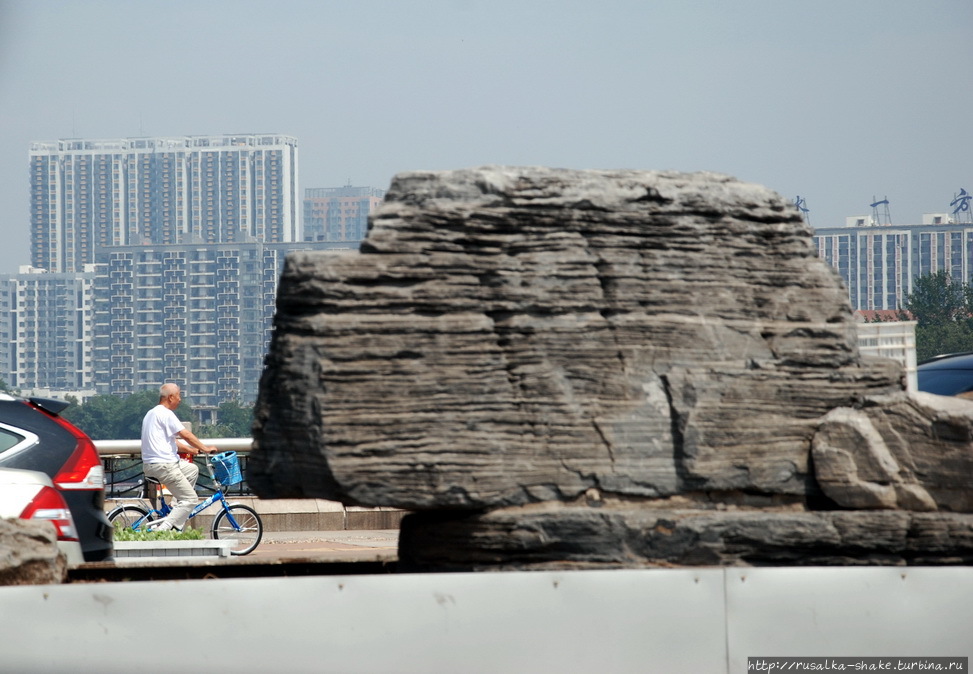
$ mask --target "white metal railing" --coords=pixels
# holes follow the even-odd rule
[[[142,472],[140,439],[126,439],[122,440],[93,440],[104,465],[106,494],[109,499],[139,497],[143,494],[144,477]],[[220,452],[235,451],[240,455],[241,468],[246,476],[246,465],[253,442],[251,438],[225,438],[211,439],[201,438],[204,444],[215,446]],[[245,481],[229,488],[228,492],[237,495],[251,495],[249,487]],[[201,475],[201,482],[198,486],[209,488],[208,478]]]
[[[140,454],[140,440],[135,439],[127,440],[97,440],[93,441],[98,451],[100,456],[134,456]],[[224,438],[210,439],[200,438],[205,444],[217,447],[221,451],[235,451],[239,453],[249,453],[253,442],[252,438]]]

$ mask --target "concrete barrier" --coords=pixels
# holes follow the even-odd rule
[[[272,672],[449,673],[578,672],[734,673],[752,672],[748,657],[774,662],[785,656],[883,658],[883,669],[899,670],[895,663],[972,657],[973,567],[835,567],[765,568],[696,568],[600,571],[409,574],[75,584],[0,588],[0,632],[3,636],[2,670],[20,673],[94,671],[106,674],[165,669],[193,671]],[[193,620],[175,647],[160,652],[158,627],[184,622],[188,606]]]

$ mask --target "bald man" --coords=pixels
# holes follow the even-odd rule
[[[218,451],[215,447],[205,445],[190,431],[185,428],[174,412],[181,402],[181,391],[175,383],[167,383],[160,387],[160,403],[148,412],[143,419],[141,435],[141,450],[145,476],[157,479],[167,486],[174,500],[172,512],[165,518],[149,525],[152,530],[161,531],[172,529],[181,530],[199,499],[195,491],[195,484],[198,477],[198,467],[190,461],[179,460],[178,451],[187,452],[194,456],[200,452],[211,454]]]

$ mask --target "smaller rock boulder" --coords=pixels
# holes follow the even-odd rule
[[[968,478],[973,472],[973,453],[970,449],[973,432],[973,406],[967,401],[922,393],[900,394],[867,398],[861,408],[837,408],[824,415],[812,440],[811,451],[815,477],[823,493],[840,507],[852,509],[900,509],[912,511],[932,511],[973,512],[973,485]]]
[[[67,576],[67,560],[58,548],[55,528],[47,522],[13,519],[0,519],[0,585],[29,585],[58,584],[64,582]]]

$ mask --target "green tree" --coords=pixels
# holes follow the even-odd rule
[[[917,328],[924,328],[934,325],[941,325],[952,322],[969,315],[967,300],[969,289],[967,285],[953,281],[945,270],[916,277],[913,283],[913,291],[907,296],[904,307],[917,322]]]
[[[232,428],[223,424],[202,424],[198,426],[194,432],[202,439],[231,438],[236,436]]]
[[[937,355],[968,351],[973,351],[973,287],[969,284],[953,281],[946,270],[918,277],[914,280],[913,291],[906,299],[904,307],[909,313],[899,312],[902,320],[916,319],[916,360],[921,362]]]
[[[220,424],[228,427],[232,432],[231,437],[235,437],[242,438],[251,436],[253,419],[253,407],[241,405],[237,400],[230,400],[219,405],[218,417]]]
[[[951,322],[938,325],[931,325],[916,329],[916,353],[917,361],[921,362],[942,354],[966,352],[973,350],[973,330],[968,323],[964,322]]]
[[[78,405],[77,400],[69,396],[67,401],[74,403],[61,414],[76,425],[93,439],[138,439],[141,434],[141,425],[142,419],[147,411],[158,404],[158,390],[148,390],[125,397],[109,395],[100,395],[89,398],[85,403]],[[190,421],[193,416],[191,408],[184,402],[174,411],[181,421]]]
[[[201,425],[197,434],[201,437],[210,438],[245,438],[251,436],[251,428],[253,420],[253,407],[241,405],[236,399],[219,404],[217,415],[218,424]]]
[[[123,439],[115,433],[118,426],[120,400],[117,396],[99,395],[87,399],[83,404],[77,406],[77,400],[70,397],[66,400],[75,403],[61,414],[95,440],[108,439]]]
[[[135,439],[140,438],[142,420],[147,412],[159,403],[159,390],[153,389],[133,394],[121,400],[117,429],[119,439]],[[193,417],[191,407],[185,402],[181,402],[179,406],[175,411],[176,416],[182,421],[190,421]]]

